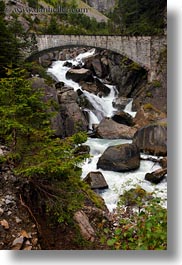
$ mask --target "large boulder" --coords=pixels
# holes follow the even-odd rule
[[[140,152],[138,147],[134,144],[121,144],[123,145],[112,146],[108,147],[103,154],[99,159],[97,164],[97,168],[101,168],[101,169],[119,172],[123,172],[133,170],[139,168],[140,164]]]
[[[84,114],[77,103],[78,98],[78,94],[71,88],[64,88],[59,92],[58,97],[59,102],[60,106],[60,111],[63,122],[63,136],[70,136],[77,132],[82,131],[87,131],[88,127],[88,122]]]
[[[67,79],[71,79],[76,82],[85,81],[93,81],[92,72],[88,69],[80,68],[82,69],[71,69],[67,71],[66,76]]]
[[[64,136],[70,136],[80,131],[87,131],[88,127],[88,122],[82,111],[79,106],[76,102],[70,102],[72,103],[62,104],[60,108],[61,114],[61,116],[63,120],[64,132]]]
[[[166,156],[167,154],[167,125],[151,124],[146,126],[145,126],[138,130],[135,134],[133,139],[133,143],[137,145],[139,147],[140,151],[145,153],[148,154],[162,156]]]
[[[104,51],[99,51],[94,55],[87,58],[83,59],[84,64],[84,68],[90,69],[93,73],[95,75],[99,77],[100,78],[104,78],[108,76],[110,72],[109,67],[108,55],[108,51],[106,50],[102,50]]]
[[[109,118],[104,118],[100,123],[96,129],[96,133],[97,137],[107,139],[121,139],[119,138],[126,139],[132,139],[136,131],[136,129],[123,124],[120,124],[116,122]]]
[[[95,237],[95,232],[89,221],[89,220],[86,214],[81,210],[75,213],[73,218],[76,222],[80,230],[80,232],[84,239],[89,241],[93,242]]]
[[[94,81],[90,82],[86,82],[82,81],[78,83],[81,85],[82,89],[87,91],[96,95],[103,96],[108,96],[110,92],[110,88],[109,88],[98,79],[96,78],[94,78]]]
[[[102,173],[100,172],[90,172],[84,179],[84,181],[88,183],[90,185],[91,189],[95,190],[100,189],[107,189],[108,187],[108,185]]]
[[[120,111],[113,115],[112,120],[113,120],[118,123],[127,125],[128,126],[133,126],[134,124],[133,118],[130,114],[123,111]]]

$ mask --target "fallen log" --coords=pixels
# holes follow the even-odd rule
[[[164,178],[167,173],[167,168],[163,169],[159,169],[154,171],[155,172],[147,173],[145,176],[145,180],[147,180],[155,184],[157,184],[161,182]]]

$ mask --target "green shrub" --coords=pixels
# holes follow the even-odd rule
[[[163,208],[160,204],[160,199],[152,198],[150,194],[149,198],[147,194],[142,188],[138,188],[127,191],[123,193],[122,199],[119,204],[117,215],[118,225],[113,230],[111,235],[107,238],[107,244],[109,248],[119,250],[167,250],[167,210]],[[128,201],[132,202],[132,206],[127,206],[122,203]],[[106,233],[108,236],[108,229]]]

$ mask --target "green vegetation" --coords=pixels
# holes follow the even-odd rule
[[[109,231],[105,229],[105,240],[103,235],[102,241],[106,240],[109,248],[115,250],[167,250],[167,210],[160,206],[160,199],[151,197],[151,194],[147,194],[142,188],[138,187],[137,188],[124,192],[118,207],[118,211],[117,215],[118,225],[113,230],[111,236]],[[147,198],[148,202],[145,202]]]
[[[50,118],[53,114],[49,110],[51,102],[44,102],[43,98],[44,94],[42,89],[32,89],[30,81],[26,80],[26,74],[24,70],[18,69],[10,70],[6,73],[7,77],[1,78],[0,83],[0,117],[1,115],[0,131],[1,141],[3,141],[10,150],[7,154],[6,161],[14,165],[14,173],[20,177],[24,183],[28,178],[28,181],[33,184],[35,189],[40,196],[45,199],[47,211],[51,212],[58,222],[68,221],[72,220],[72,215],[75,210],[80,208],[84,200],[84,195],[83,190],[88,188],[82,184],[80,177],[81,170],[78,166],[84,159],[85,155],[74,154],[77,146],[85,142],[87,138],[85,134],[81,132],[63,140],[56,138],[52,138],[53,132],[50,128]]]
[[[163,30],[165,26],[164,18],[166,7],[166,0],[160,0],[162,1],[154,0],[123,0],[119,1],[113,12],[109,15],[113,24],[113,31],[119,34],[126,35],[158,35],[163,34]]]

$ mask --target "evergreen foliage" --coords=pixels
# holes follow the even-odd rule
[[[80,178],[81,172],[79,165],[85,157],[85,155],[79,155],[75,151],[79,145],[86,141],[87,136],[81,132],[63,140],[57,138],[53,138],[53,132],[50,128],[50,118],[53,114],[49,111],[51,102],[43,102],[44,93],[42,89],[32,89],[30,81],[26,80],[25,71],[20,69],[9,70],[6,74],[8,77],[1,78],[0,83],[0,115],[1,119],[0,126],[0,137],[10,149],[6,156],[6,161],[10,162],[14,164],[14,173],[21,178],[23,183],[28,182],[33,184],[42,201],[43,197],[48,211],[60,222],[66,221],[71,222],[74,211],[80,208],[83,203],[84,198],[83,194],[84,186]]]
[[[111,20],[115,23],[113,26],[115,31],[123,35],[158,35],[162,34],[165,26],[164,18],[166,7],[167,1],[165,0],[157,1],[159,0],[119,0],[117,5],[114,10],[110,15]]]

